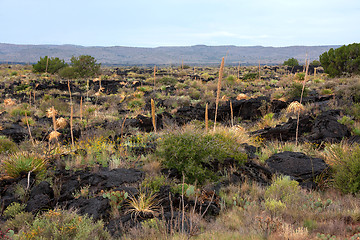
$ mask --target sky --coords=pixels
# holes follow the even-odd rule
[[[266,46],[279,47],[301,45],[309,46],[328,45],[341,45],[360,42],[360,0],[354,0],[216,0],[96,0],[0,0],[0,43],[25,44],[70,44],[86,46],[119,46],[142,47],[207,45]]]

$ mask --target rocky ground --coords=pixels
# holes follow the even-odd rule
[[[178,169],[168,167],[158,152],[163,140],[170,131],[181,131],[181,127],[190,125],[197,129],[205,130],[205,121],[213,129],[215,115],[218,68],[165,68],[157,70],[154,81],[153,69],[134,68],[103,69],[103,74],[97,79],[62,80],[57,75],[33,74],[30,67],[2,65],[0,69],[0,127],[2,164],[20,154],[30,153],[44,160],[45,171],[40,177],[39,166],[26,171],[15,169],[13,175],[2,165],[0,188],[1,237],[15,236],[32,229],[24,223],[13,223],[17,215],[9,216],[9,207],[17,203],[25,208],[21,211],[36,215],[56,209],[66,210],[75,209],[79,215],[92,217],[93,221],[102,220],[104,228],[112,238],[146,238],[137,231],[147,232],[153,239],[178,236],[213,239],[217,238],[211,229],[222,225],[218,221],[238,221],[236,226],[226,223],[226,237],[248,237],[252,239],[319,239],[336,236],[340,239],[358,236],[360,223],[358,189],[346,192],[332,183],[336,169],[328,154],[330,147],[345,143],[355,148],[360,140],[360,82],[358,77],[338,79],[331,79],[320,73],[305,76],[305,95],[300,96],[304,74],[284,67],[262,67],[258,76],[248,79],[250,73],[258,73],[257,67],[226,68],[221,90],[217,119],[218,127],[224,129],[223,137],[235,131],[246,137],[246,141],[237,140],[237,151],[247,157],[242,163],[229,156],[222,160],[215,158],[210,162],[202,163],[202,168],[212,171],[216,177],[215,181],[194,182]],[[318,219],[309,213],[301,219],[297,213],[287,213],[280,204],[288,204],[285,208],[291,208],[286,198],[274,197],[270,206],[262,193],[270,189],[278,175],[285,175],[301,186],[294,195],[299,194],[298,198],[310,196],[300,204],[310,205],[306,211],[312,212],[311,204],[317,203],[321,209]],[[134,200],[140,201],[141,196],[148,200],[149,210],[134,208]],[[250,211],[255,212],[240,220],[232,219],[235,210],[240,217]],[[328,222],[341,224],[342,228],[324,227]],[[291,104],[301,100],[302,104],[296,110],[289,108]],[[329,207],[325,204],[326,198],[333,199]],[[57,113],[48,115],[52,106]],[[161,230],[160,222],[165,224],[165,230]],[[56,138],[52,137],[52,132],[57,132]],[[335,208],[341,209],[341,215]],[[151,106],[151,99],[156,103]]]

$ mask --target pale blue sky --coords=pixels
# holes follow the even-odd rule
[[[169,46],[185,46],[201,44],[211,45],[264,46],[323,45],[339,45],[360,42],[360,0],[354,0],[247,0],[181,0],[177,1],[167,0],[131,0],[127,1],[117,0],[57,0],[0,0],[0,43],[29,44],[73,44],[87,46],[123,46],[146,47]]]

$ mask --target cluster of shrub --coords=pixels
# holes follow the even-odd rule
[[[337,77],[348,74],[353,75],[360,74],[360,43],[352,43],[354,44],[344,45],[335,49],[332,48],[328,51],[320,55],[319,59],[320,61],[315,60],[309,65],[319,66],[320,64],[324,68],[324,72],[327,73],[331,77]],[[294,58],[289,58],[291,59],[286,60],[283,64],[292,67],[299,66],[298,60]]]
[[[60,77],[67,78],[77,78],[92,77],[100,72],[100,63],[96,63],[96,59],[94,57],[87,55],[81,55],[78,57],[73,56],[70,60],[70,64],[65,63],[65,61],[57,57],[53,58],[46,56],[43,58],[40,57],[40,59],[37,63],[33,65],[33,72],[38,73],[42,73],[46,72],[47,73],[54,74],[58,73]]]

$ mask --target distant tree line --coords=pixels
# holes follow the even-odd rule
[[[44,58],[40,57],[40,59],[37,63],[33,65],[33,72],[38,73],[45,73],[45,72],[53,74],[58,74],[62,77],[67,78],[78,78],[91,77],[96,75],[100,73],[100,69],[101,63],[96,63],[96,59],[94,57],[87,55],[81,55],[78,57],[72,56],[70,64],[65,63],[65,61],[58,58],[50,58],[46,55]]]

